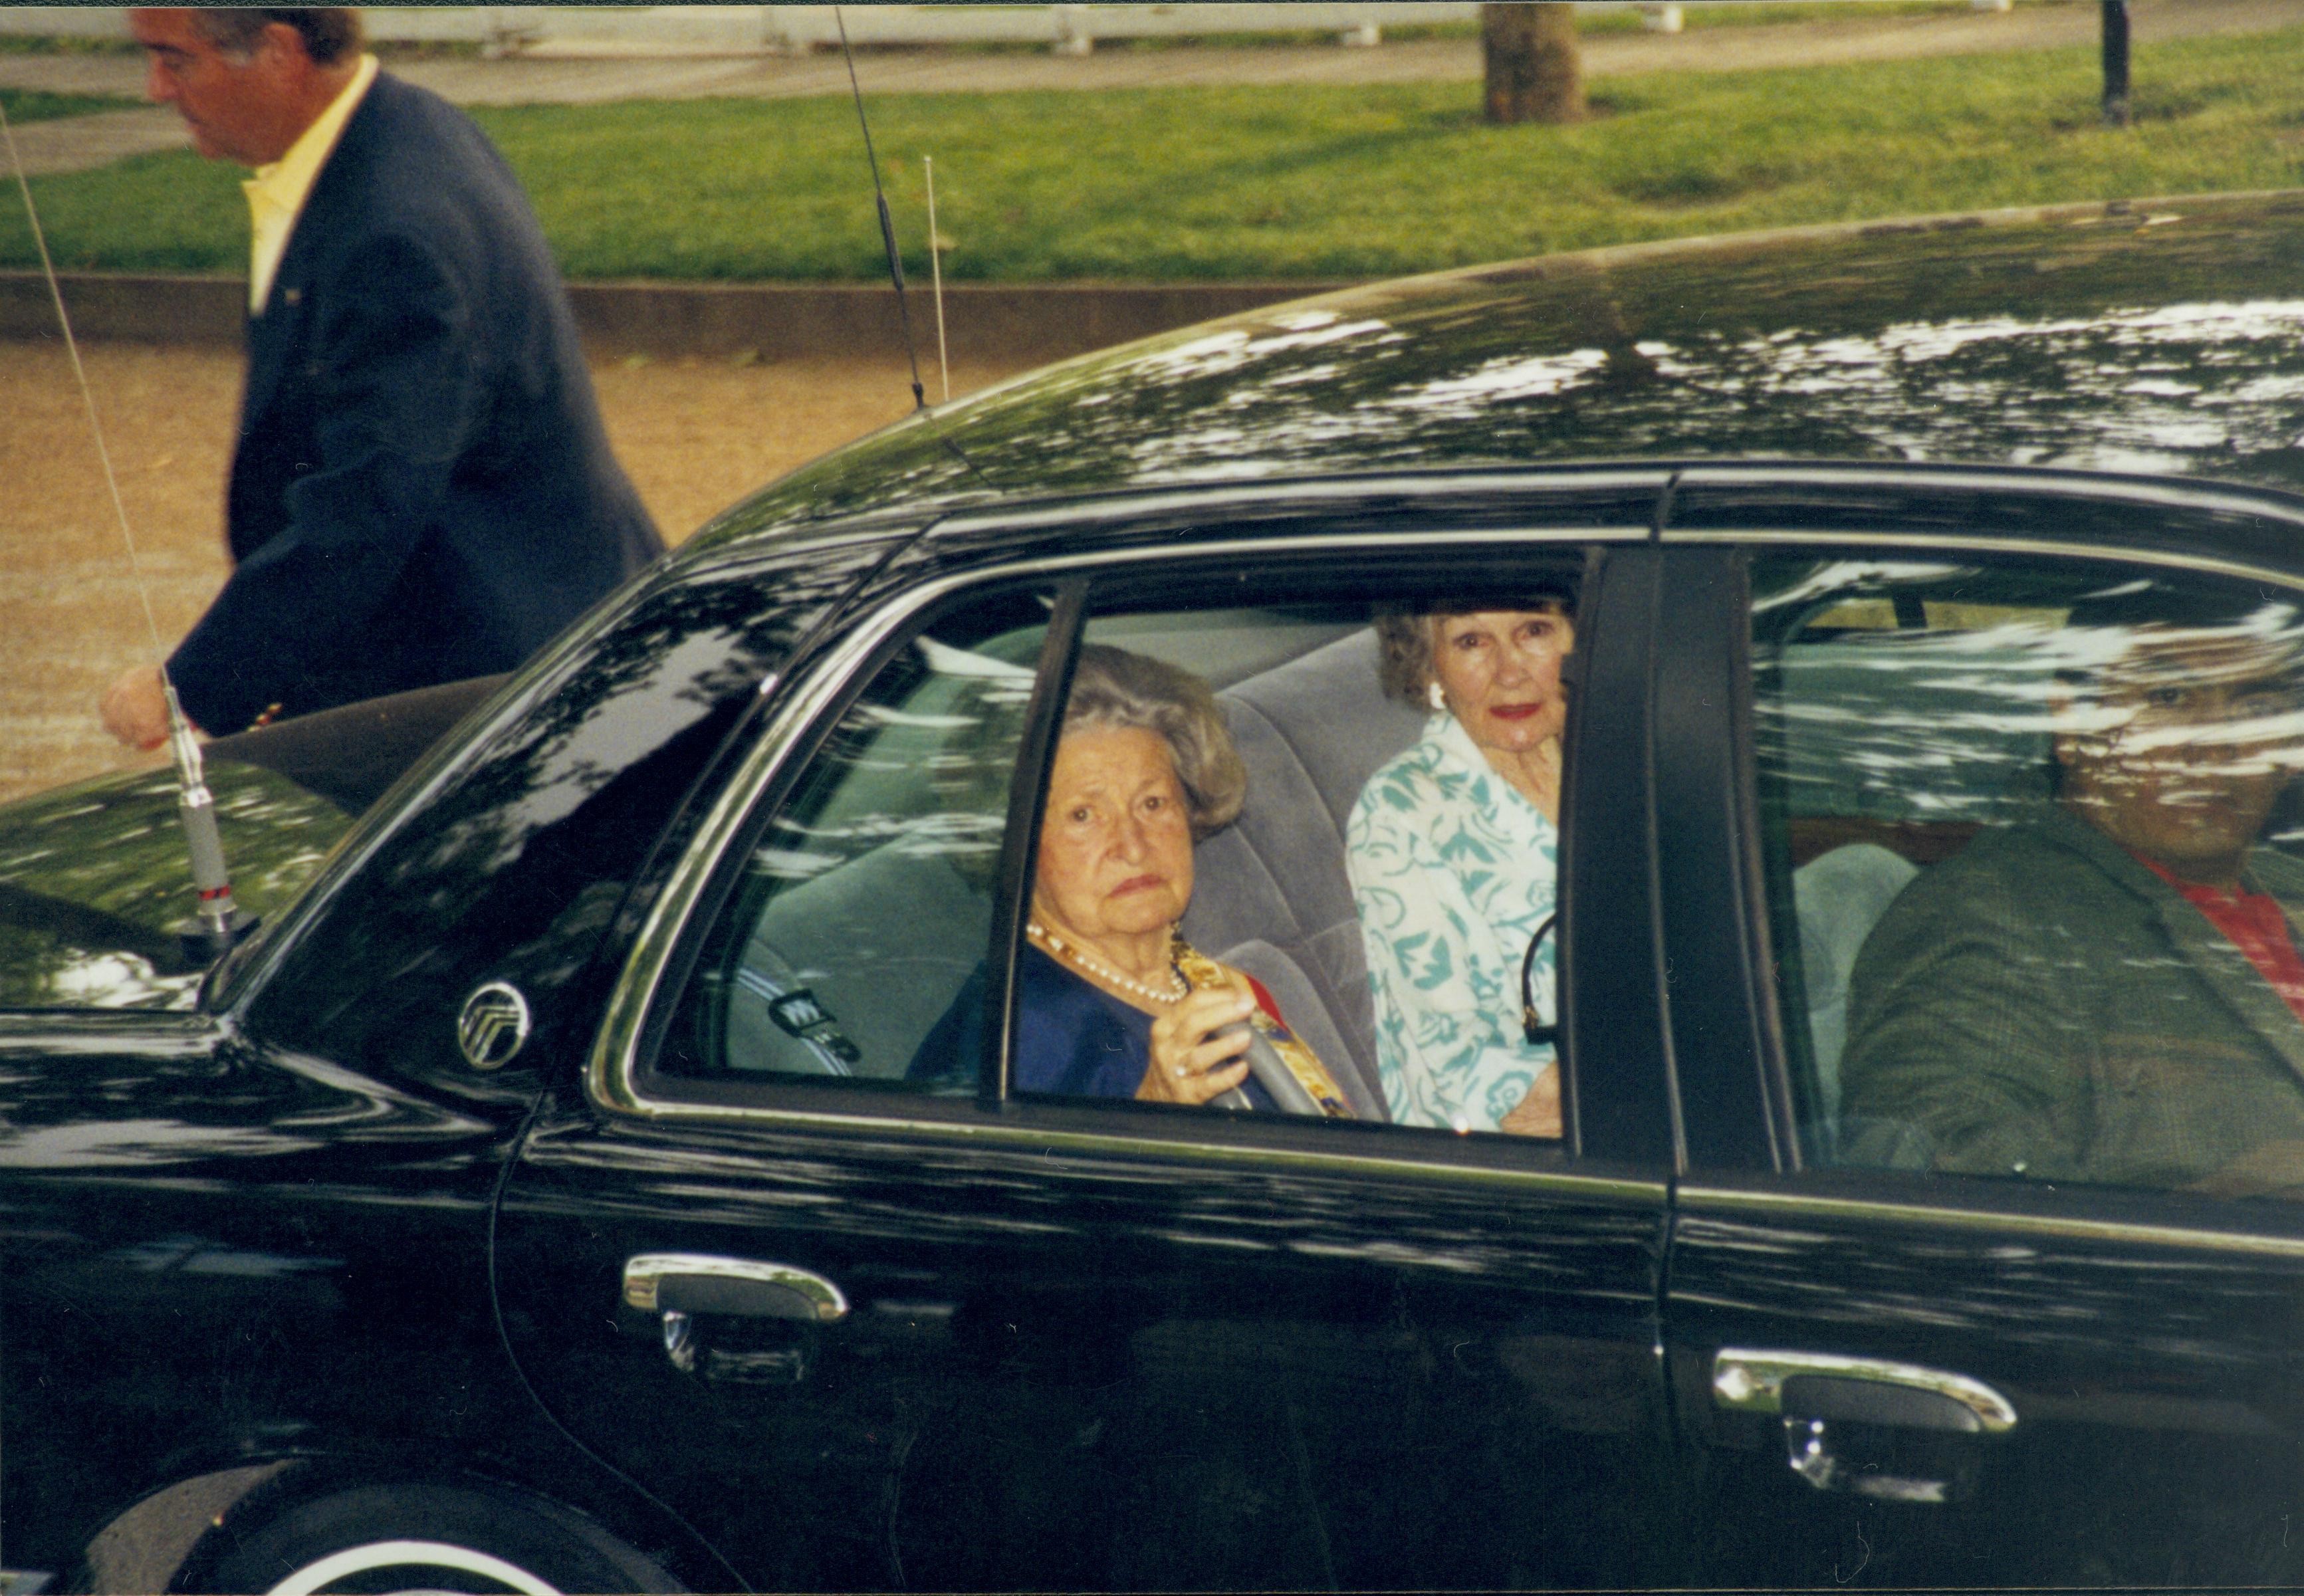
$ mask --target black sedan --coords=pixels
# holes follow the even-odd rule
[[[2289,788],[2304,719],[2304,196],[2068,209],[1608,251],[1402,282],[1278,308],[1080,361],[894,426],[740,505],[508,682],[349,710],[212,744],[209,769],[252,936],[203,972],[167,931],[186,909],[165,777],[101,780],[0,811],[0,1549],[7,1589],[275,1591],[2297,1583],[2303,1576],[2304,1189],[2304,968],[2281,923],[2304,844]],[[1310,1115],[1036,1089],[1018,1063],[1032,898],[1070,684],[1092,648],[1182,666],[1215,691],[1247,774],[1243,807],[1197,843],[1183,938],[1258,981],[1336,1098]],[[1352,856],[1365,788],[1449,716],[1387,694],[1374,618],[1529,611],[1573,602],[1553,920],[1527,993],[1489,993],[1556,1048],[1560,1133],[1520,1136],[1429,1113],[1400,1083],[1403,1028],[1371,997],[1368,882]]]

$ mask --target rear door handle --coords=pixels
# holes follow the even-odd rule
[[[1825,1354],[1725,1348],[1715,1354],[1713,1387],[1716,1405],[1731,1410],[1775,1415],[1785,1412],[1785,1382],[1796,1380],[1795,1395],[1824,1399],[1826,1405],[1871,1408],[1870,1412],[1819,1413],[1815,1416],[1848,1418],[1870,1422],[1970,1432],[2003,1433],[2016,1426],[2015,1406],[1991,1387],[1965,1376],[1891,1361]]]
[[[682,1374],[742,1385],[795,1386],[808,1380],[817,1352],[818,1328],[843,1320],[849,1312],[848,1300],[833,1282],[811,1271],[775,1262],[705,1254],[662,1253],[630,1256],[623,1269],[623,1292],[625,1307],[655,1317],[666,1359]],[[756,1321],[750,1326],[728,1324],[728,1320]]]
[[[1726,1410],[1781,1417],[1790,1467],[1815,1488],[1909,1502],[1944,1502],[1963,1494],[1972,1481],[1974,1460],[1961,1457],[1955,1438],[2004,1435],[2017,1425],[2014,1405],[1991,1387],[1967,1376],[1902,1363],[1837,1354],[1726,1348],[1715,1354],[1712,1382],[1715,1405]]]
[[[623,1300],[631,1307],[644,1312],[720,1314],[733,1317],[786,1319],[813,1323],[833,1323],[847,1316],[851,1305],[835,1284],[815,1272],[780,1263],[704,1254],[661,1253],[629,1257],[623,1270]]]

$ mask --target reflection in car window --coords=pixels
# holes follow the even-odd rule
[[[908,642],[842,717],[745,856],[741,877],[713,930],[658,1063],[669,1074],[809,1079],[899,1085],[927,1034],[979,961],[987,944],[995,877],[1010,786],[1048,608],[1039,599],[1020,596],[945,617]],[[936,1080],[959,1090],[972,1090],[979,1040],[954,1038],[955,1059]]]
[[[2018,1178],[2251,1193],[2304,1192],[2304,970],[2293,923],[2304,904],[2291,791],[2304,752],[2304,601],[2265,585],[2080,561],[1965,565],[1800,559],[1758,561],[1754,571],[1756,724],[1784,1009],[1811,1154],[1830,1161]]]
[[[316,1049],[347,1064],[463,1097],[525,1101],[531,1057],[493,1074],[472,1070],[451,1019],[484,974],[517,985],[538,1014],[564,1010],[629,887],[682,815],[683,801],[733,728],[758,700],[758,687],[886,554],[898,529],[834,529],[700,559],[685,557],[572,631],[529,665],[508,690],[510,714],[474,720],[455,743],[458,779],[425,784],[402,804],[377,806],[348,838],[361,890],[328,898],[326,910],[277,940],[264,932],[238,950],[216,972],[221,1002],[249,996],[249,1022],[279,1046]],[[322,877],[323,893],[351,879]]]

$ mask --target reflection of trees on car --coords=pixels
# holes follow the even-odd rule
[[[579,976],[669,814],[758,695],[757,688],[887,547],[883,539],[850,538],[819,549],[798,542],[779,556],[705,560],[678,582],[643,591],[589,638],[585,651],[543,664],[529,700],[467,760],[462,781],[403,807],[362,870],[377,887],[333,915],[329,933],[302,942],[292,955],[296,979],[269,989],[298,994],[266,1020],[291,1037],[321,1028],[360,1040],[354,1053],[381,1068],[434,1073],[460,1094],[496,1090],[462,1065],[451,1027],[434,1025],[411,1037],[409,1014],[453,1007],[487,974],[516,981],[539,1007]]]
[[[1089,492],[1121,480],[1182,480],[1211,470],[1255,475],[1589,458],[1601,439],[1608,454],[1970,459],[2190,471],[2289,485],[2304,408],[2283,386],[2304,378],[2291,264],[2304,248],[2304,204],[2207,198],[2143,207],[2095,207],[1625,247],[1445,275],[1264,310],[1068,363],[1038,379],[905,423],[801,471],[723,522],[729,534],[805,516],[978,498],[987,488]],[[2028,282],[2021,314],[2008,311],[2011,276]]]
[[[177,791],[172,773],[157,773],[124,789],[109,783],[83,784],[13,804],[0,819],[0,1007],[187,1007],[204,972],[185,960],[174,929],[190,904],[185,848],[175,818]],[[261,916],[289,902],[315,874],[326,853],[348,828],[350,816],[271,772],[219,762],[209,772],[216,814],[243,902]],[[80,841],[68,849],[55,845],[55,828],[70,819]]]

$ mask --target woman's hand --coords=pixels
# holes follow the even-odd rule
[[[1248,1019],[1257,1005],[1244,981],[1234,976],[1235,986],[1200,988],[1153,1023],[1150,1038],[1150,1060],[1135,1096],[1139,1100],[1200,1105],[1243,1082],[1249,1072],[1243,1056],[1249,1044]],[[1214,1034],[1236,1023],[1241,1028],[1228,1034]]]
[[[1548,1065],[1540,1072],[1521,1100],[1501,1119],[1500,1129],[1506,1133],[1556,1139],[1563,1133],[1560,1080],[1557,1064]]]

